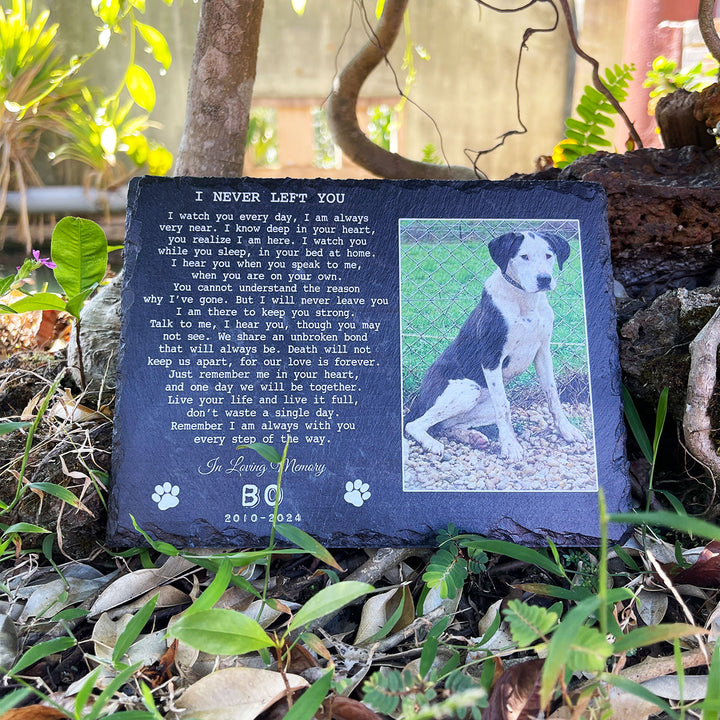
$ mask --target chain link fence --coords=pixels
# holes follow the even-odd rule
[[[406,405],[413,398],[428,367],[456,336],[462,324],[480,300],[484,281],[497,268],[490,257],[487,245],[490,239],[511,231],[547,232],[561,236],[570,243],[571,253],[561,272],[556,268],[557,288],[548,295],[555,314],[552,348],[557,382],[562,401],[589,403],[588,356],[578,220],[462,219],[401,219],[399,226],[400,237],[403,389]],[[510,383],[509,394],[520,387],[524,395],[540,391],[533,368]]]

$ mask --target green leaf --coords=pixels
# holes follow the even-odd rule
[[[65,608],[54,615],[50,620],[52,622],[58,622],[62,620],[72,620],[85,617],[89,614],[88,610],[80,608]]]
[[[625,385],[622,385],[622,393],[625,417],[636,441],[648,463],[652,464],[653,452],[649,437],[643,425],[633,399]]]
[[[638,627],[624,635],[617,637],[613,645],[613,652],[621,653],[647,646],[659,642],[670,641],[678,638],[707,633],[702,628],[682,623],[668,623],[659,625]]]
[[[456,552],[452,552],[444,548],[439,548],[431,558],[422,579],[431,588],[439,587],[441,598],[455,598],[462,587],[467,577],[467,562]]]
[[[573,118],[567,118],[566,123],[567,127],[577,131],[584,134],[589,126],[585,123],[580,121]]]
[[[248,448],[258,453],[266,460],[274,464],[279,464],[282,460],[282,456],[276,449],[269,445],[257,442],[247,445],[241,445],[236,449],[243,449]]]
[[[57,267],[53,270],[55,277],[67,297],[71,298],[91,288],[102,280],[107,268],[107,242],[105,234],[101,227],[91,220],[69,216],[62,219],[53,230],[51,245],[51,256]]]
[[[210,609],[184,615],[167,631],[170,636],[210,654],[227,655],[240,655],[274,645],[273,641],[255,620],[238,612],[226,609]]]
[[[19,674],[25,669],[29,668],[37,662],[48,656],[56,653],[60,653],[72,647],[76,644],[74,639],[67,637],[60,637],[38,643],[27,650],[8,672],[10,676]]]
[[[75,708],[75,717],[79,718],[83,717],[85,706],[94,688],[98,678],[103,669],[103,666],[98,666],[88,675],[77,692],[76,699],[74,704]]]
[[[132,676],[142,665],[142,663],[138,663],[122,670],[114,677],[94,701],[90,712],[83,715],[83,720],[95,720],[99,717],[100,713],[104,711],[109,700]]]
[[[508,604],[505,614],[505,619],[510,625],[510,630],[513,640],[521,647],[528,647],[537,640],[549,634],[556,625],[559,618],[558,614],[538,605],[529,605],[513,599]]]
[[[197,612],[209,610],[215,605],[227,588],[232,578],[232,564],[225,558],[220,564],[212,581],[203,592],[184,613],[184,617]]]
[[[150,49],[155,60],[162,65],[165,70],[169,68],[172,61],[172,56],[167,42],[163,34],[154,27],[135,20],[134,23],[140,33]]]
[[[5,422],[0,424],[0,436],[8,434],[29,426],[33,423],[30,422]]]
[[[116,642],[112,655],[112,664],[117,667],[125,654],[138,637],[143,628],[147,623],[153,612],[159,596],[160,595],[156,594],[138,610],[117,638]]]
[[[520,561],[535,565],[553,574],[561,577],[565,577],[565,573],[562,567],[551,559],[544,553],[509,542],[500,540],[478,539],[466,543],[466,546],[482,550],[486,552],[495,553],[507,556]]]
[[[7,306],[10,310],[16,313],[29,312],[40,310],[54,310],[61,311],[65,309],[66,304],[60,296],[53,293],[39,292],[22,298]]]
[[[179,552],[174,546],[167,542],[154,540],[144,531],[138,526],[133,516],[130,515],[131,520],[134,528],[148,543],[156,551],[168,556],[177,556]]]
[[[373,591],[373,585],[356,581],[344,581],[324,588],[308,600],[300,610],[295,615],[288,628],[290,632],[328,614],[335,612],[347,604],[360,597]]]
[[[283,720],[311,720],[327,695],[330,689],[333,673],[332,669],[324,674],[307,689],[303,693],[293,704],[292,706],[284,716]]]
[[[669,511],[659,511],[657,512],[645,512],[610,514],[609,518],[610,522],[622,524],[642,524],[670,528],[691,535],[713,540],[720,540],[720,528],[713,524],[702,519],[685,515],[676,514]]]
[[[81,508],[85,509],[85,507],[76,495],[66,488],[51,482],[32,482],[27,485],[27,487],[35,489],[58,498],[70,505],[77,508]]]
[[[567,649],[567,668],[573,671],[598,673],[604,671],[607,658],[612,654],[613,649],[603,633],[599,629],[583,625],[579,628]]]
[[[716,642],[709,670],[706,698],[702,701],[702,720],[715,720],[720,715],[720,651]]]
[[[84,306],[85,302],[92,292],[97,288],[98,284],[96,283],[86,290],[74,296],[67,301],[65,310],[79,320],[80,314]]]
[[[13,533],[31,533],[35,534],[50,533],[51,531],[30,523],[23,522],[19,522],[7,527],[2,534],[4,536]]]
[[[558,679],[565,669],[567,664],[572,642],[590,615],[596,611],[600,605],[601,599],[596,595],[581,602],[568,612],[555,631],[548,645],[547,657],[543,666],[540,693],[541,706],[546,706],[550,701],[553,689]]]
[[[155,90],[153,82],[146,70],[137,64],[133,64],[128,69],[125,76],[125,84],[130,94],[135,103],[148,112],[152,112],[155,104],[156,98]]]
[[[22,688],[11,692],[0,699],[0,716],[4,715],[8,711],[15,707],[29,696],[32,691],[28,688]]]
[[[653,444],[653,459],[656,458],[659,445],[665,423],[667,412],[669,390],[666,386],[662,391],[659,398],[656,413],[656,420]]]
[[[0,280],[0,297],[4,296],[9,290],[15,280],[15,276],[8,276]]]
[[[319,559],[328,565],[342,572],[342,568],[337,562],[329,551],[319,542],[314,538],[302,530],[286,523],[277,523],[276,528],[277,532],[304,551]]]

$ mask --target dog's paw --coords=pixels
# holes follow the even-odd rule
[[[165,482],[164,484],[155,486],[154,491],[151,497],[160,510],[166,510],[175,507],[179,504],[179,488],[177,485],[173,485],[169,482]]]
[[[348,481],[345,486],[346,491],[344,495],[344,500],[348,503],[353,505],[356,507],[361,507],[371,496],[369,489],[369,484],[362,481],[357,478],[354,482]]]
[[[558,431],[565,441],[570,442],[581,443],[585,444],[589,441],[583,432],[568,421],[558,428]]]
[[[501,440],[501,456],[513,462],[517,462],[522,460],[524,456],[524,452],[521,446],[515,438],[502,442]]]

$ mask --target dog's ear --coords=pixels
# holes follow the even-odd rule
[[[502,271],[505,272],[510,259],[516,255],[518,249],[524,238],[523,234],[514,232],[509,232],[493,239],[489,242],[488,247],[491,258]]]
[[[563,265],[570,255],[570,247],[568,242],[563,238],[557,235],[551,234],[543,234],[542,236],[549,244],[555,253],[559,269],[562,270]]]

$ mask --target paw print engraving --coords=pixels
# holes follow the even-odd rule
[[[157,504],[159,509],[163,511],[174,507],[179,504],[179,499],[178,497],[180,488],[176,485],[172,485],[169,481],[161,485],[156,485],[151,499]]]
[[[371,496],[368,484],[358,479],[357,478],[354,482],[348,481],[345,486],[346,491],[344,495],[344,500],[348,503],[353,505],[356,507],[361,507]]]

